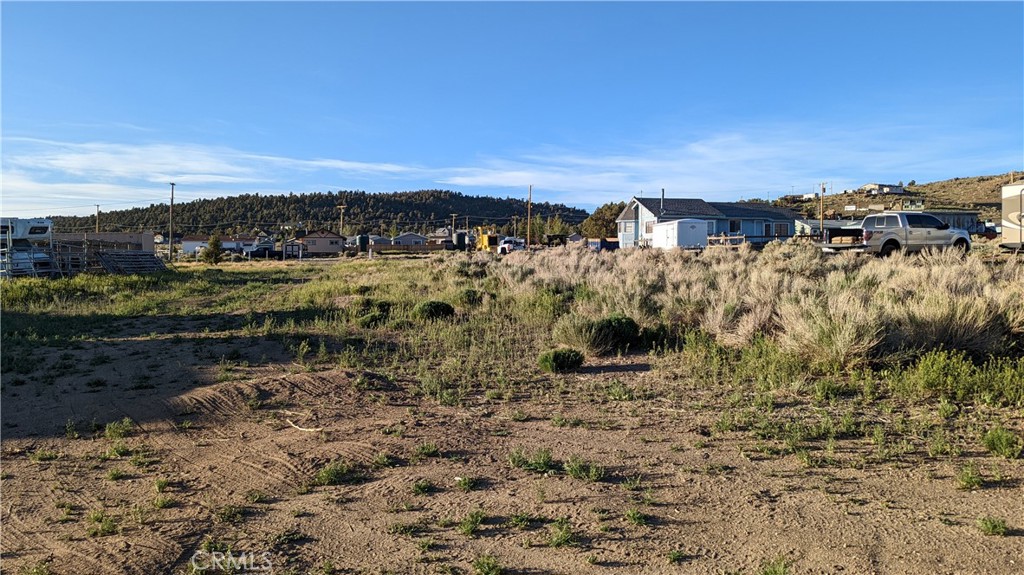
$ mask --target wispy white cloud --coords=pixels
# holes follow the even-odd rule
[[[161,143],[129,144],[105,142],[67,142],[34,138],[13,137],[4,140],[2,206],[5,211],[39,210],[48,213],[92,213],[87,208],[96,203],[125,205],[141,194],[147,197],[164,190],[169,182],[178,183],[181,200],[256,192],[283,193],[290,191],[324,191],[308,184],[311,177],[318,181],[372,181],[399,178],[426,177],[422,168],[391,163],[374,163],[325,158],[304,159],[263,154],[229,148],[189,144]]]
[[[773,197],[793,191],[811,191],[818,183],[827,182],[837,191],[875,181],[930,181],[958,176],[1005,172],[1020,164],[1012,152],[997,158],[983,150],[987,138],[998,134],[969,134],[936,138],[923,126],[905,125],[861,128],[856,130],[825,130],[791,124],[784,126],[750,126],[689,141],[677,141],[662,145],[635,146],[626,153],[589,155],[569,150],[551,148],[515,159],[490,158],[473,167],[459,168],[441,180],[455,186],[525,188],[530,183],[561,201],[592,206],[637,194],[658,194],[663,187],[670,196],[733,200],[743,197]]]
[[[591,208],[609,201],[619,201],[640,193],[655,195],[664,187],[670,196],[726,200],[810,191],[818,182],[830,182],[836,191],[874,181],[931,181],[950,177],[998,173],[1021,168],[1019,156],[992,157],[983,144],[999,134],[972,133],[937,139],[927,125],[869,127],[839,130],[789,124],[781,125],[744,126],[699,138],[654,144],[623,143],[622,149],[599,153],[552,146],[516,155],[487,157],[455,166],[428,166],[388,162],[368,162],[339,158],[299,158],[197,144],[155,143],[66,142],[28,138],[5,138],[2,202],[5,211],[39,207],[42,211],[79,205],[124,203],[161,194],[170,180],[180,184],[181,200],[256,192],[277,193],[346,189],[389,190],[447,187],[465,192],[525,196],[528,185],[534,185],[535,199]],[[323,188],[322,182],[336,182],[332,188]]]
[[[5,169],[9,168],[43,174],[57,174],[75,179],[108,182],[130,180],[161,183],[176,179],[193,183],[239,183],[264,181],[253,167],[245,163],[237,152],[230,149],[184,144],[142,144],[138,145],[100,142],[74,143],[22,138],[9,138],[6,145],[16,147],[16,151],[4,157]]]

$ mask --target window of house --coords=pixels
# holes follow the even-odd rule
[[[336,245],[340,245],[340,241],[338,240],[329,240],[329,245],[335,246]]]
[[[645,227],[645,233],[648,234],[652,234],[653,232],[653,226],[655,222],[653,220],[651,221],[646,222]]]
[[[741,230],[741,220],[729,220],[729,233],[739,233]]]
[[[787,236],[790,234],[789,227],[789,223],[774,223],[774,236]]]
[[[763,227],[765,236],[771,236],[772,234],[772,227],[771,223],[765,223]]]
[[[307,240],[308,245],[315,246],[316,244],[316,240],[310,239],[311,240]]]
[[[632,234],[634,230],[634,223],[632,222],[626,222],[622,225],[624,225],[623,233],[628,234]]]
[[[708,235],[710,236],[715,234],[715,222],[713,221],[709,221],[707,222],[708,228]]]

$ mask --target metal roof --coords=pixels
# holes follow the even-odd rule
[[[642,206],[661,220],[671,220],[692,217],[696,218],[735,219],[795,220],[799,218],[798,214],[788,209],[765,204],[726,202],[707,202],[701,199],[688,198],[633,198],[638,205]],[[631,201],[617,219],[617,221],[632,221],[638,219],[635,205]]]
[[[717,209],[727,217],[732,218],[755,219],[780,219],[795,220],[799,218],[799,215],[789,209],[772,206],[766,204],[750,203],[720,202],[711,202],[710,204]]]
[[[636,198],[637,202],[652,213],[660,217],[669,218],[678,218],[695,216],[716,217],[724,217],[723,213],[707,202],[701,199],[666,198],[663,200],[659,198]]]

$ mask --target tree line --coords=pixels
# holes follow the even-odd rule
[[[246,234],[258,229],[272,233],[284,231],[326,229],[338,232],[344,206],[344,232],[348,235],[371,233],[386,235],[408,231],[423,233],[451,225],[451,215],[456,213],[456,228],[468,226],[490,225],[514,227],[518,223],[525,223],[527,203],[521,199],[471,196],[448,190],[421,190],[408,192],[378,193],[347,191],[277,195],[245,194],[237,196],[195,200],[174,205],[173,220],[175,235]],[[169,204],[163,204],[100,213],[100,231],[168,233]],[[532,213],[546,222],[550,219],[570,227],[577,226],[588,217],[587,211],[557,203],[541,202],[532,204]],[[57,232],[88,232],[96,229],[96,215],[84,216],[51,216]]]

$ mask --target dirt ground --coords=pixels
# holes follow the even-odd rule
[[[850,464],[808,466],[797,457],[753,450],[749,434],[714,431],[724,400],[720,391],[682,387],[651,369],[648,355],[614,358],[536,388],[470,397],[462,406],[446,406],[410,393],[411,383],[369,371],[342,369],[307,370],[282,351],[280,342],[253,338],[238,342],[219,333],[212,317],[166,324],[152,318],[110,325],[110,339],[40,352],[33,375],[2,374],[2,566],[5,573],[104,574],[188,573],[209,565],[212,550],[259,558],[240,573],[485,573],[480,557],[489,555],[509,573],[757,573],[774,566],[788,573],[996,574],[1024,573],[1024,465],[982,453],[963,453],[959,459],[911,457],[863,463],[871,442],[862,438],[841,442],[835,457]],[[558,465],[575,455],[605,468],[598,481],[571,478],[564,472],[537,473],[509,465],[509,454],[518,447],[528,453],[547,448]],[[977,461],[984,475],[1001,480],[974,490],[959,489],[954,478],[965,457]],[[666,393],[618,401],[593,392],[614,381]],[[313,485],[318,470],[341,458],[357,467],[338,485]],[[1005,518],[1011,530],[1005,537],[984,536],[975,523],[982,515]],[[104,425],[128,417],[133,425],[123,440],[104,437]],[[468,536],[459,527],[474,509],[483,512],[479,527]],[[102,524],[97,512],[114,521],[109,534],[89,532]]]

